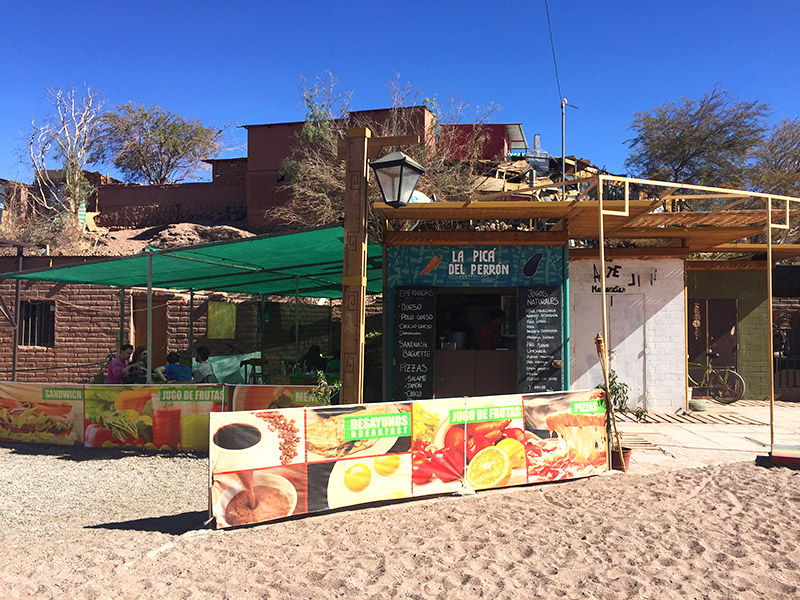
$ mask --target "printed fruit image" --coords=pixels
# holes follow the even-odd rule
[[[467,483],[475,489],[485,489],[504,486],[509,481],[511,474],[511,464],[508,455],[502,450],[495,446],[490,446],[478,452],[468,466],[466,476]]]
[[[512,469],[525,465],[525,446],[519,441],[511,437],[500,440],[495,446],[507,454]]]
[[[393,474],[398,470],[400,463],[400,457],[397,455],[388,455],[384,456],[377,456],[374,460],[374,469],[377,474],[383,476],[389,476]]]
[[[145,409],[145,405],[150,401],[153,393],[153,388],[139,388],[141,389],[125,390],[119,392],[114,402],[114,409],[118,411],[131,410],[135,411],[140,414],[150,414]]]
[[[344,476],[344,482],[346,487],[353,492],[361,492],[369,486],[372,477],[370,469],[365,464],[359,463],[347,469]]]

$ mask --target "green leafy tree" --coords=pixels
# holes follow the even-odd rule
[[[756,190],[779,195],[800,197],[800,117],[791,120],[785,119],[774,127],[762,145],[755,150],[754,155],[755,159],[751,173],[751,185]]]
[[[204,168],[203,160],[212,157],[225,149],[224,130],[205,126],[197,119],[187,119],[164,109],[157,104],[149,106],[128,102],[103,115],[101,129],[95,141],[94,150],[98,161],[114,165],[127,181],[155,184],[176,183],[194,178],[199,169]]]
[[[699,99],[683,97],[679,103],[667,102],[647,112],[635,113],[630,128],[636,135],[627,141],[632,152],[625,162],[626,168],[636,177],[712,186],[739,188],[744,187],[748,174],[748,161],[752,158],[754,150],[761,144],[765,130],[764,120],[770,107],[759,102],[736,101],[728,92],[716,88]]]
[[[762,145],[755,150],[753,167],[751,171],[750,184],[756,191],[800,198],[800,117],[791,120],[785,119],[775,125]],[[800,238],[800,226],[798,222],[800,215],[800,207],[797,202],[791,202],[789,206],[790,212],[789,229],[777,229],[775,241],[782,243],[797,243]],[[779,209],[784,205],[780,204],[774,207]]]

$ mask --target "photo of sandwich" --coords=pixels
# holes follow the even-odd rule
[[[75,423],[72,414],[72,403],[51,403],[22,401],[10,398],[0,398],[0,438],[12,440],[57,442],[59,438],[67,438],[72,434]]]

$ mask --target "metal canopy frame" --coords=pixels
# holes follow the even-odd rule
[[[147,289],[147,347],[152,347],[152,297],[154,288],[189,292],[193,311],[193,291],[241,293],[260,295],[276,295],[312,298],[340,298],[342,294],[342,269],[344,253],[344,229],[340,226],[330,226],[295,233],[273,234],[160,250],[148,248],[145,252],[131,256],[110,258],[92,262],[0,274],[2,279],[30,280]],[[380,293],[382,289],[382,248],[376,244],[369,244],[366,250],[365,285],[367,293]],[[147,377],[150,384],[152,369],[152,354],[148,353]]]
[[[605,262],[607,240],[654,240],[660,245],[625,248],[630,256],[672,255],[685,257],[697,253],[765,254],[767,265],[767,293],[770,328],[769,341],[769,365],[773,358],[772,321],[772,268],[775,260],[800,256],[800,244],[779,243],[775,249],[773,230],[790,231],[792,217],[797,216],[800,198],[742,190],[633,178],[604,174],[562,182],[550,183],[511,191],[488,194],[462,200],[393,207],[377,203],[374,208],[386,220],[386,245],[419,244],[569,244],[571,240],[596,240],[601,265]],[[538,221],[540,231],[482,232],[395,231],[393,221],[419,221],[525,220]],[[600,269],[603,339],[608,339],[605,269]],[[770,439],[774,446],[774,372],[770,366]],[[575,198],[568,201],[552,201],[541,197],[547,193],[562,192],[575,186]],[[707,210],[684,211],[682,203],[701,199]],[[604,380],[608,381],[608,345],[603,343]],[[612,190],[624,199],[606,199]],[[640,196],[645,192],[646,199],[631,199],[633,190]],[[762,236],[763,242],[749,239]]]

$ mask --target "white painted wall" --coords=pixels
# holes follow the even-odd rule
[[[609,335],[610,367],[616,371],[620,380],[629,385],[629,408],[643,407],[652,412],[673,412],[686,406],[686,376],[685,372],[686,330],[684,319],[684,263],[682,259],[659,258],[655,259],[611,259],[606,261],[606,269],[609,310]],[[594,343],[594,336],[602,331],[599,272],[599,260],[571,259],[569,265],[570,355],[570,383],[572,389],[592,388],[602,381],[602,374]]]

